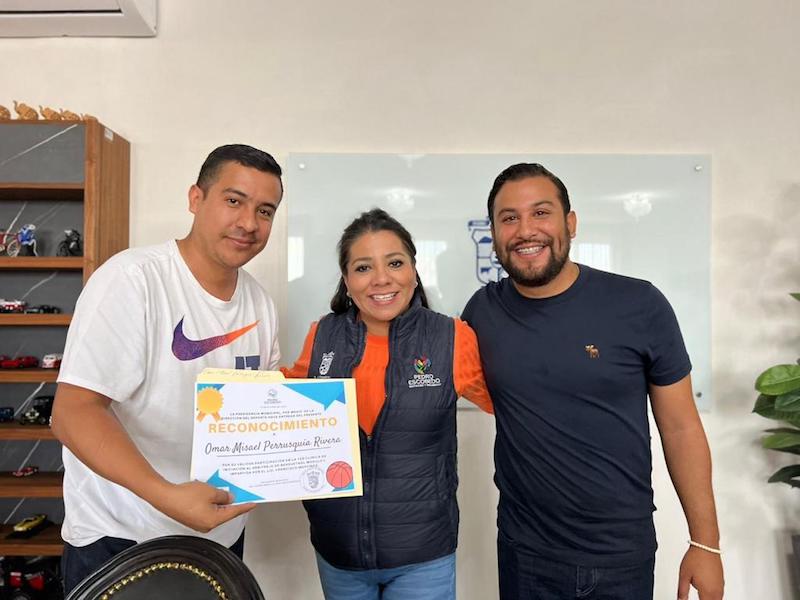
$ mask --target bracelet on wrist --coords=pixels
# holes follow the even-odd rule
[[[714,548],[700,543],[690,539],[687,541],[689,545],[718,555],[723,554],[719,548]]]

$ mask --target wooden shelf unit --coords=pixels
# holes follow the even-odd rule
[[[82,205],[82,230],[83,257],[42,256],[30,257],[0,257],[0,278],[28,271],[71,271],[81,273],[84,284],[98,266],[129,245],[130,144],[98,121],[13,121],[0,121],[0,155],[19,157],[0,166],[0,202],[13,203],[12,210],[16,212],[23,202],[73,203]],[[59,498],[62,493],[63,474],[46,472],[18,479],[7,472],[0,472],[0,498]],[[5,538],[13,530],[10,524],[0,526],[0,556],[61,555],[63,547],[58,524],[50,525],[30,539]],[[69,314],[7,314],[0,314],[0,333],[7,340],[14,340],[16,328],[31,326],[68,327],[73,317]],[[0,422],[0,441],[56,440],[48,426],[24,425]],[[0,384],[56,382],[58,369],[0,369]],[[25,152],[27,148],[38,147],[45,140],[48,144],[47,152]],[[43,209],[29,205],[24,214],[38,215]],[[58,305],[60,297],[41,303]],[[5,470],[16,467],[4,463]],[[4,344],[3,350],[8,352],[9,344]]]
[[[50,524],[31,538],[24,539],[16,538],[8,538],[7,535],[13,532],[13,525],[0,525],[0,555],[5,556],[60,556],[63,552],[63,543],[60,533],[60,524]]]

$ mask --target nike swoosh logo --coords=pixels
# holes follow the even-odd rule
[[[181,318],[174,330],[172,346],[172,351],[176,358],[183,361],[193,360],[203,356],[216,349],[229,344],[255,327],[256,327],[259,321],[234,331],[221,335],[199,340],[192,340],[186,337],[183,331],[183,326],[184,318]]]

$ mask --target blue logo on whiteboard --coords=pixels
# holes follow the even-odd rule
[[[507,275],[497,258],[496,254],[493,249],[491,229],[489,219],[469,220],[468,226],[472,239],[475,245],[476,255],[476,276],[479,282],[483,285],[493,281],[498,281]]]

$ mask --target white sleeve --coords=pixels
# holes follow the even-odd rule
[[[146,373],[146,298],[144,281],[132,268],[112,259],[93,274],[79,297],[69,329],[58,381],[92,390],[117,401],[125,401],[144,381]]]
[[[274,303],[271,298],[267,296],[269,321],[269,329],[272,335],[272,344],[270,349],[266,366],[266,370],[275,371],[279,368],[281,354],[280,354],[278,330],[278,323],[276,309]]]

